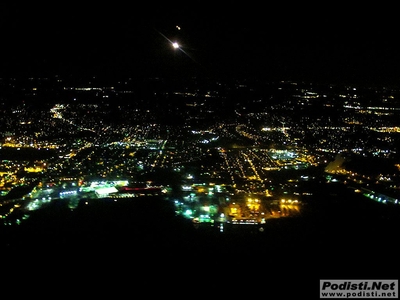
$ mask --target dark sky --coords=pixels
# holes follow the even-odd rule
[[[203,74],[209,76],[224,76],[261,77],[279,79],[297,79],[380,83],[385,82],[396,83],[400,77],[400,54],[397,44],[398,26],[394,8],[364,7],[316,7],[284,3],[280,5],[243,4],[239,6],[191,3],[187,6],[153,3],[142,5],[123,2],[124,4],[107,3],[103,5],[85,6],[72,3],[47,5],[28,4],[28,6],[2,4],[0,25],[2,53],[0,63],[2,76],[21,74],[36,76],[66,73],[82,73],[125,74],[134,76],[151,75]],[[176,40],[182,45],[180,50],[173,50],[169,41]]]

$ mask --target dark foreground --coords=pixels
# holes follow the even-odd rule
[[[319,279],[329,278],[350,279],[399,278],[398,237],[400,220],[398,207],[386,205],[361,199],[348,201],[344,204],[345,199],[310,203],[302,217],[273,219],[263,226],[262,232],[258,226],[226,225],[223,233],[217,225],[196,227],[188,220],[175,216],[173,208],[168,201],[158,198],[149,198],[117,200],[105,199],[91,202],[87,205],[81,204],[73,212],[60,202],[55,201],[49,206],[32,214],[30,218],[20,225],[2,228],[1,246],[4,276],[27,276],[33,280],[38,276],[46,281],[96,282],[96,289],[112,289],[115,293],[121,288],[133,292],[142,288],[150,295],[163,287],[177,291],[177,298],[184,295],[178,292],[186,287],[194,290],[213,289],[220,295],[248,295],[263,294],[270,299],[285,299],[292,296],[318,298]],[[128,298],[138,298],[132,295]]]

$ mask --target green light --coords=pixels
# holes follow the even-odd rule
[[[184,213],[185,216],[189,217],[193,215],[193,211],[191,209],[187,209]]]

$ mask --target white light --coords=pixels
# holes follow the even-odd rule
[[[173,42],[172,45],[175,49],[179,48],[180,47],[178,43],[177,42]]]

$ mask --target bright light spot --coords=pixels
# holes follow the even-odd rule
[[[178,49],[180,47],[178,43],[177,42],[173,42],[172,45],[174,49]]]
[[[203,210],[208,212],[209,210],[210,212],[210,207],[208,206],[203,206],[202,208]]]

